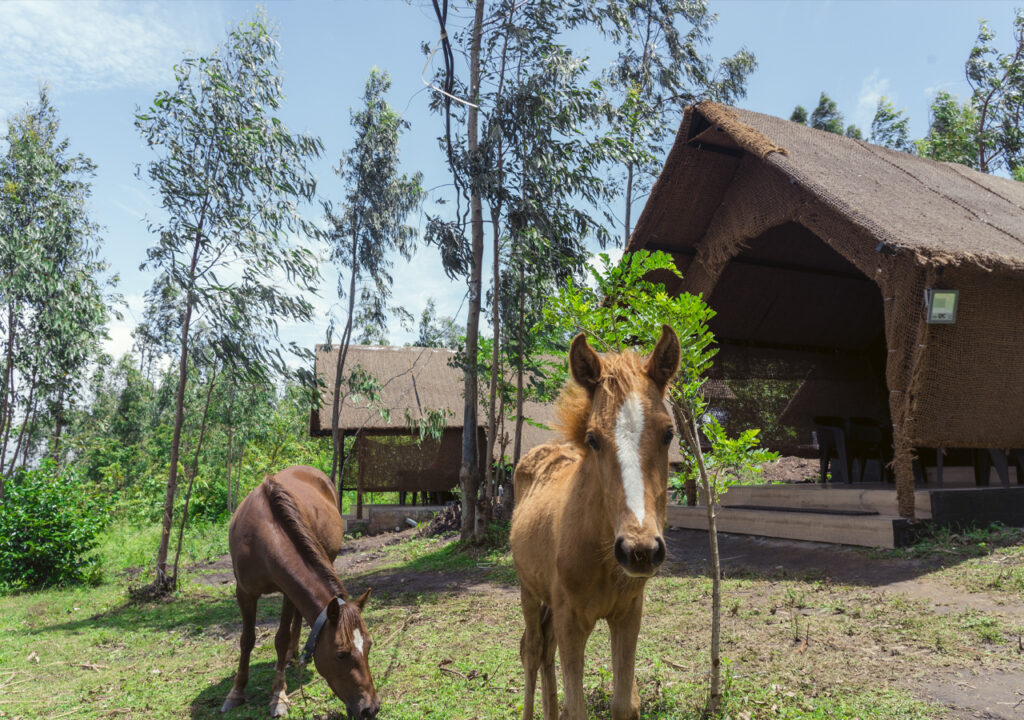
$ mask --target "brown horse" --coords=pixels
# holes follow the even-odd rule
[[[555,642],[562,666],[565,720],[586,720],[582,680],[585,644],[599,618],[608,620],[614,671],[613,720],[636,720],[640,706],[634,675],[635,650],[641,622],[645,585],[666,557],[662,535],[667,503],[668,448],[675,434],[664,404],[666,386],[677,370],[681,353],[678,339],[671,327],[663,326],[662,337],[646,362],[632,353],[598,357],[581,334],[574,339],[568,356],[573,381],[559,401],[559,420],[568,444],[538,446],[522,459],[514,475],[516,507],[513,515],[510,540],[520,584],[525,631],[521,641],[521,657],[526,675],[523,720],[532,719],[537,670],[541,670],[544,720],[553,720],[558,710],[554,662]]]
[[[285,666],[297,650],[303,617],[312,627],[302,658],[303,665],[311,655],[317,669],[346,708],[350,720],[374,719],[380,707],[368,665],[371,640],[361,615],[370,591],[351,602],[332,565],[342,544],[343,524],[338,508],[338,497],[328,477],[313,467],[293,466],[267,477],[239,506],[229,526],[229,544],[236,584],[236,597],[242,616],[241,655],[233,687],[221,708],[223,713],[245,702],[250,656],[255,640],[255,620],[258,597],[279,590],[283,595],[282,614],[275,640],[277,655],[270,707],[272,717],[286,716],[289,702],[285,686]]]

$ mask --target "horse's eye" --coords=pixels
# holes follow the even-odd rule
[[[347,651],[338,651],[336,654],[337,659],[342,660],[348,660],[351,656],[351,652]]]
[[[665,445],[670,444],[675,435],[672,427],[665,430],[662,440]]]
[[[593,450],[598,451],[600,450],[600,443],[597,437],[593,433],[588,431],[586,435],[586,442]]]

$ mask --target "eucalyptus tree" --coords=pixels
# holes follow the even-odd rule
[[[1024,180],[1024,108],[1024,11],[1017,10],[1013,22],[1011,52],[1001,53],[994,45],[996,34],[984,20],[981,21],[977,38],[965,65],[965,75],[972,90],[971,103],[977,114],[975,133],[977,164],[979,170],[988,173],[1003,169]]]
[[[957,97],[945,91],[939,91],[930,107],[930,118],[928,134],[913,144],[919,155],[938,161],[958,163],[974,169],[980,169],[979,146],[977,139],[979,120],[978,112],[971,100],[961,104]]]
[[[835,101],[822,91],[817,105],[810,115],[810,127],[835,134],[843,134],[844,128],[844,119]]]
[[[478,3],[473,24],[466,31],[453,34],[457,45],[468,46],[472,58],[479,43],[479,82],[475,86],[472,73],[469,87],[452,83],[454,94],[471,98],[480,113],[479,142],[471,142],[477,127],[469,121],[473,108],[455,110],[456,127],[450,159],[456,190],[467,189],[471,210],[476,196],[487,206],[491,228],[491,267],[490,313],[493,335],[490,360],[482,364],[489,369],[486,458],[493,456],[500,405],[502,350],[509,334],[503,331],[507,314],[501,309],[503,281],[512,262],[519,273],[543,286],[542,277],[567,277],[582,266],[587,236],[596,236],[602,245],[608,240],[603,224],[593,219],[595,207],[611,199],[603,173],[622,145],[597,127],[608,107],[599,87],[591,81],[585,61],[559,42],[559,32],[582,21],[577,8],[549,0],[526,3],[502,0],[492,3],[485,18]],[[466,376],[466,428],[476,427],[478,374],[476,330],[482,269],[477,268],[484,248],[471,221],[472,241],[467,241],[459,194],[455,219],[446,221],[431,217],[426,240],[439,246],[446,271],[453,277],[468,277],[470,308],[463,368]],[[464,472],[463,493],[463,537],[482,536],[494,484],[489,461],[484,471],[484,493],[478,509],[476,473]],[[468,454],[472,433],[464,433],[463,469],[475,467],[477,449]],[[527,237],[543,239],[529,253],[523,252]],[[478,22],[487,27],[486,34],[477,34]],[[445,103],[439,98],[434,107],[442,109]],[[447,150],[449,137],[442,139]]]
[[[422,196],[421,176],[418,172],[411,177],[399,173],[399,137],[408,124],[390,107],[385,98],[391,82],[388,73],[373,68],[366,82],[362,109],[351,113],[351,123],[356,135],[352,148],[343,155],[336,170],[344,185],[344,203],[336,210],[329,201],[322,202],[328,223],[327,237],[332,260],[339,269],[337,296],[347,302],[347,311],[341,328],[338,357],[331,382],[333,390],[331,480],[338,480],[344,441],[339,425],[346,357],[355,325],[362,327],[364,339],[381,341],[387,320],[392,286],[392,253],[396,252],[408,260],[415,249],[416,227],[407,223],[408,216],[417,206]],[[334,330],[333,321],[328,330],[329,344]]]
[[[909,134],[909,119],[906,115],[904,110],[897,110],[893,104],[883,95],[878,101],[875,114],[871,123],[870,139],[872,143],[905,152],[911,152],[913,148]]]
[[[701,99],[731,104],[745,96],[747,79],[757,66],[756,57],[744,47],[717,63],[701,49],[710,43],[712,30],[718,19],[709,9],[707,0],[627,0],[623,1],[591,0],[587,5],[586,15],[617,46],[616,58],[602,76],[616,103],[610,116],[614,130],[629,142],[630,151],[623,158],[624,242],[628,241],[631,230],[631,211],[636,198],[643,198],[660,169],[665,144],[674,134],[686,105]]]
[[[795,107],[790,117],[790,121],[808,125],[816,129],[835,134],[842,135],[858,140],[863,139],[863,133],[855,124],[845,125],[843,114],[839,111],[837,103],[823,91],[819,97],[818,103],[808,117],[806,109],[799,105]]]
[[[429,347],[457,349],[461,346],[461,340],[456,323],[453,317],[439,315],[436,306],[436,301],[429,297],[420,317],[418,328],[418,335],[414,345],[421,347]]]
[[[4,140],[7,149],[0,158],[0,338],[0,476],[7,475],[28,461],[45,433],[50,432],[50,452],[57,460],[62,456],[61,437],[66,421],[66,410],[73,401],[89,360],[98,352],[108,316],[109,286],[117,280],[105,276],[107,266],[98,256],[98,227],[89,219],[86,207],[95,166],[84,154],[71,155],[69,140],[60,136],[60,119],[43,87],[36,103],[9,119]],[[0,477],[0,498],[4,488]]]
[[[292,134],[275,114],[283,100],[275,34],[261,13],[231,31],[226,42],[206,57],[187,57],[175,67],[175,87],[158,93],[150,107],[137,113],[135,124],[143,139],[159,156],[147,165],[144,174],[161,197],[163,217],[150,223],[158,237],[141,268],[158,272],[150,302],[167,302],[167,317],[179,336],[174,422],[155,583],[157,590],[173,589],[176,579],[167,572],[167,554],[177,488],[184,403],[194,322],[200,317],[210,329],[209,347],[219,359],[260,379],[286,368],[277,331],[280,320],[309,321],[313,309],[302,293],[315,291],[319,276],[313,253],[295,238],[312,232],[297,212],[298,203],[312,199],[316,183],[306,164],[322,152],[322,144],[316,137]]]
[[[480,475],[476,429],[478,425],[478,367],[475,361],[478,353],[483,270],[484,230],[482,187],[488,169],[479,152],[479,130],[481,71],[481,50],[486,0],[475,0],[472,24],[466,32],[448,32],[448,0],[434,0],[433,4],[440,28],[439,46],[443,49],[445,69],[440,80],[442,90],[431,97],[431,108],[444,114],[445,133],[440,139],[453,178],[455,203],[454,217],[429,216],[424,241],[438,247],[446,274],[453,279],[463,279],[467,286],[467,315],[463,365],[464,379],[463,437],[459,479],[462,501],[461,536],[464,540],[473,534],[476,523],[475,515]],[[466,47],[469,60],[469,84],[456,82],[452,39]],[[452,120],[465,123],[465,134],[460,137],[457,130],[453,139]],[[461,97],[461,101],[453,107],[452,100]]]

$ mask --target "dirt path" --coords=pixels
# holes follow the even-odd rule
[[[911,599],[928,603],[936,613],[943,614],[970,609],[1000,615],[1018,622],[1024,622],[1024,603],[1011,603],[983,593],[971,593],[927,576],[941,567],[938,563],[917,559],[892,559],[875,557],[866,550],[820,543],[783,540],[737,535],[721,534],[718,538],[724,576],[752,573],[760,575],[778,574],[790,577],[807,576],[899,594]],[[707,535],[700,531],[674,529],[665,534],[671,560],[689,572],[706,572],[710,563]]]

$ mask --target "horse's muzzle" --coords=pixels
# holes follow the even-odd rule
[[[375,697],[371,700],[364,698],[358,704],[348,705],[346,708],[349,720],[374,720],[379,712],[380,706],[379,700]]]
[[[639,541],[631,543],[622,536],[618,536],[614,544],[614,555],[616,560],[626,571],[629,575],[639,577],[649,577],[653,575],[664,561],[666,554],[666,546],[661,536],[655,536],[651,542]]]

